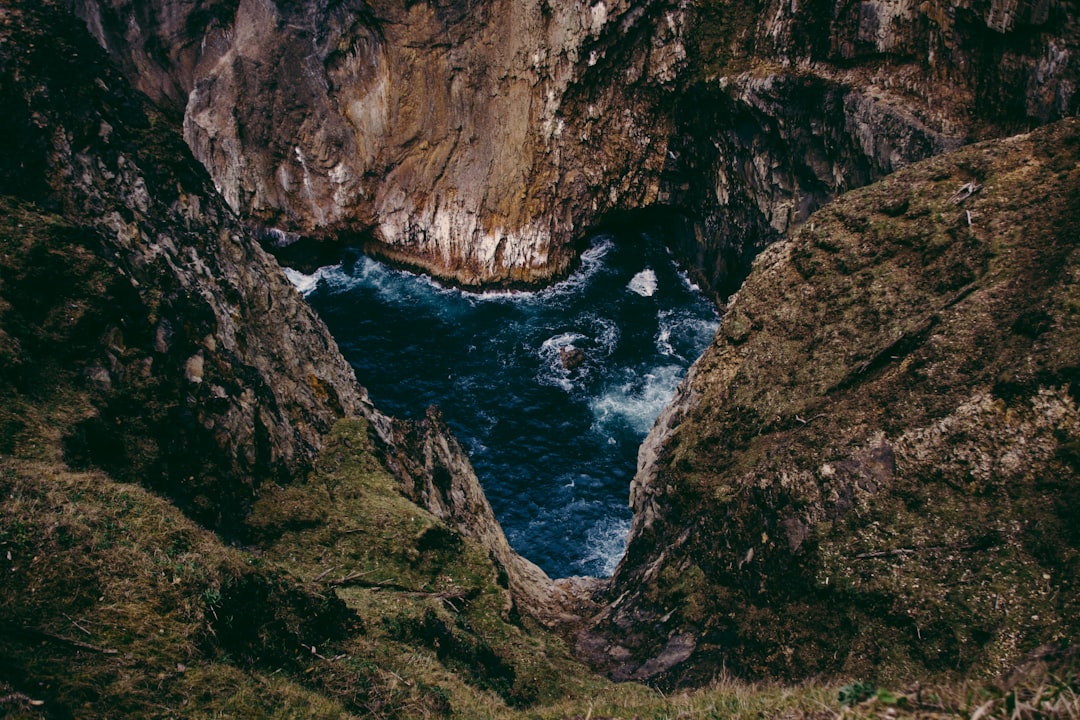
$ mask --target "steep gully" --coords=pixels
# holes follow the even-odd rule
[[[265,0],[187,3],[69,1],[130,80],[184,127],[185,139],[231,207],[268,239],[282,244],[305,238],[361,241],[370,252],[463,285],[538,284],[563,274],[572,266],[581,232],[617,211],[647,206],[670,207],[675,251],[720,298],[735,290],[760,248],[794,229],[829,199],[927,156],[1076,113],[1079,54],[1075,14],[1066,3],[952,2],[760,3],[615,2],[590,4],[516,2],[413,4],[342,2],[276,3]],[[550,582],[509,550],[494,523],[477,525],[475,512],[486,504],[461,452],[432,416],[421,431],[390,442],[393,422],[377,421],[391,447],[409,447],[396,455],[414,495],[467,532],[486,539],[508,568],[523,606],[552,619]],[[662,673],[689,656],[677,641],[623,672],[642,679]],[[435,467],[452,468],[448,485]]]

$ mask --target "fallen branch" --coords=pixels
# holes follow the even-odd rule
[[[862,553],[855,555],[853,559],[871,559],[884,557],[910,555],[919,552],[948,550],[957,551],[963,551],[983,548],[986,546],[975,544],[968,544],[957,546],[931,546],[908,548],[900,548]]]
[[[10,704],[18,702],[27,704],[28,706],[39,707],[45,704],[44,701],[31,698],[23,693],[19,692],[14,692],[0,698],[0,705]]]
[[[896,549],[862,553],[855,555],[855,559],[867,559],[891,556],[896,556],[909,554],[913,554],[917,551],[913,548],[898,548]]]
[[[71,623],[75,627],[86,634],[91,635],[92,633],[81,625],[68,615],[66,613],[62,613]]]
[[[369,574],[375,570],[365,572],[353,573],[338,580],[332,581],[330,585],[336,587],[350,586],[371,589],[385,589],[417,594],[426,594],[408,587],[389,581],[384,581],[374,582],[361,580],[362,577]]]
[[[323,578],[339,566],[332,566],[312,579],[312,582],[317,582]]]
[[[959,204],[972,195],[978,192],[982,189],[982,185],[978,184],[973,181],[971,181],[961,186],[949,199],[950,202],[954,204]]]
[[[330,586],[341,586],[351,584],[357,584],[362,585],[362,583],[356,583],[355,581],[374,572],[376,570],[368,570],[370,571],[357,572],[353,572],[337,580],[330,581]]]
[[[102,654],[113,655],[118,654],[118,650],[109,648],[105,648],[78,640],[54,634],[40,629],[21,626],[14,626],[8,625],[9,628],[19,635],[37,640],[41,640],[53,642],[84,650],[90,651]]]

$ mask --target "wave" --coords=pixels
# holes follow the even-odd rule
[[[316,289],[320,280],[335,269],[340,269],[340,265],[328,266],[318,268],[314,273],[308,274],[303,273],[291,267],[282,267],[283,271],[286,277],[295,288],[305,297]]]
[[[597,577],[610,577],[625,553],[626,541],[631,525],[630,519],[623,518],[605,517],[594,524],[586,534],[586,556],[574,564],[585,574]]]
[[[615,240],[610,236],[602,235],[594,238],[592,245],[580,255],[580,267],[565,279],[545,288],[534,290],[486,290],[478,291],[458,290],[462,295],[479,301],[510,302],[528,302],[533,301],[548,302],[553,297],[578,294],[604,267],[605,256],[615,247]]]
[[[714,317],[703,317],[699,314],[679,309],[659,310],[657,316],[658,329],[655,338],[656,349],[662,355],[687,363],[701,354],[710,342],[719,326],[719,320]]]
[[[619,428],[627,428],[642,437],[648,432],[657,417],[673,396],[676,388],[684,373],[684,369],[678,365],[667,365],[654,368],[640,376],[628,370],[623,381],[612,385],[590,402],[596,428],[610,436]]]
[[[627,286],[629,290],[643,297],[651,297],[656,293],[658,284],[656,273],[651,268],[647,268],[634,275]]]
[[[551,336],[543,341],[537,351],[540,361],[536,379],[540,384],[561,388],[568,393],[584,389],[586,382],[600,369],[615,349],[620,336],[620,330],[613,320],[591,313],[584,313],[569,324],[572,328]]]

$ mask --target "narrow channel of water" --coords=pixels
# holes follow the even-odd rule
[[[631,515],[626,504],[638,447],[688,367],[710,342],[718,321],[714,306],[680,273],[659,238],[643,234],[637,237],[596,236],[573,277],[538,292],[475,293],[442,287],[425,277],[394,269],[361,255],[311,276],[287,272],[322,317],[380,410],[402,417],[421,417],[428,405],[437,404],[469,455],[511,546],[555,577],[610,574],[622,555]]]

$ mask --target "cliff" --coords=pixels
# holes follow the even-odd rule
[[[664,684],[697,683],[725,667],[738,674],[803,678],[823,674],[889,678],[1001,671],[1002,664],[1050,640],[1074,640],[1078,630],[1077,443],[1080,421],[1076,401],[1079,344],[1075,309],[1080,211],[1080,123],[1073,118],[1025,136],[987,142],[910,166],[863,190],[850,192],[810,217],[800,230],[766,250],[729,306],[714,343],[695,365],[643,445],[631,494],[635,514],[628,551],[611,582],[608,602],[578,648],[615,677],[645,679]]]
[[[373,251],[463,284],[541,282],[568,270],[583,230],[610,207],[643,205],[655,199],[666,137],[665,127],[643,111],[666,95],[684,55],[678,9],[661,3],[600,2],[591,5],[505,0],[489,3],[401,3],[352,1],[285,3],[256,0],[187,3],[72,0],[71,4],[137,87],[184,120],[185,138],[233,209],[285,242],[301,237],[365,240]]]
[[[950,134],[883,101],[869,114],[894,120],[847,125],[863,104],[855,56],[838,43],[830,61],[803,62],[800,22],[832,17],[830,32],[853,32],[848,12],[740,16],[722,32],[701,21],[727,6],[696,6],[697,37],[685,34],[685,8],[664,5],[375,7],[344,3],[78,3],[84,24],[50,1],[0,3],[0,95],[9,149],[0,158],[0,712],[25,717],[167,716],[464,717],[806,716],[896,714],[895,694],[841,710],[863,684],[753,687],[727,682],[668,698],[632,682],[615,686],[584,666],[666,687],[705,684],[729,669],[749,677],[923,679],[1004,669],[1043,642],[1069,643],[1077,636],[1075,231],[1080,205],[1080,131],[1075,120],[917,163],[803,217],[846,185],[826,188],[778,227],[779,205],[795,187],[779,180],[814,142],[856,166],[880,158],[854,185],[951,145]],[[792,235],[765,252],[727,312],[720,332],[646,442],[633,489],[635,520],[628,554],[612,581],[552,581],[509,549],[463,454],[434,411],[417,424],[394,421],[372,407],[325,330],[256,241],[269,227],[312,235],[371,231],[384,212],[329,189],[348,174],[336,147],[390,152],[364,178],[427,205],[386,215],[421,229],[462,202],[486,218],[517,160],[509,105],[481,98],[520,85],[554,91],[552,137],[526,175],[549,200],[508,204],[544,239],[485,255],[482,233],[456,235],[457,250],[412,239],[400,254],[464,281],[537,281],[571,262],[573,229],[551,223],[555,206],[575,223],[657,198],[689,213],[705,192],[681,249],[716,286],[731,282],[768,227]],[[1029,73],[1005,86],[986,65],[946,87],[973,87],[978,98],[1031,98],[970,122],[969,136],[1040,122],[1073,111],[1071,12],[1050,4],[1012,9],[919,6],[918,12],[959,27],[934,52],[970,46],[963,31],[984,27],[1009,39],[994,61]],[[913,712],[1009,715],[1020,705],[1051,713],[1075,690],[1077,653],[1041,649],[997,685],[910,692],[903,707]],[[392,142],[342,132],[322,99],[356,81],[354,115],[379,109],[366,52],[416,62],[379,66],[410,79],[386,88],[409,136]],[[438,102],[455,77],[481,94],[462,93],[488,164],[456,145],[443,157],[426,133],[447,120]],[[508,73],[478,50],[519,53],[528,39],[494,34],[519,24],[564,51]],[[828,117],[786,100],[821,89],[846,110]],[[695,54],[712,38],[733,53],[713,75]],[[496,190],[430,196],[454,175]],[[866,28],[896,27],[911,9],[889,16],[865,3]],[[726,246],[710,235],[723,207],[737,231]],[[527,128],[546,138],[545,116],[531,98]],[[513,248],[555,248],[534,268]],[[795,61],[769,75],[769,56],[790,47]],[[655,142],[677,126],[687,150]],[[911,136],[896,159],[885,139]],[[543,163],[569,169],[553,185]],[[883,84],[897,57],[874,66]],[[769,45],[762,29],[791,27]]]
[[[300,713],[331,717],[423,707],[439,712],[483,698],[492,708],[551,699],[579,686],[603,689],[526,611],[550,621],[552,582],[536,567],[511,552],[464,454],[435,415],[417,424],[394,421],[373,408],[323,325],[225,203],[168,120],[118,74],[79,21],[53,3],[7,2],[0,9],[0,90],[9,149],[0,160],[0,540],[4,568],[0,599],[0,713],[19,706],[46,717],[226,713],[253,716]],[[441,684],[419,682],[443,672]],[[419,652],[429,664],[412,667]]]
[[[722,298],[737,288],[756,253],[836,195],[879,178],[899,167],[971,141],[1021,131],[1077,112],[1080,57],[1076,11],[1060,0],[1023,5],[1005,2],[727,2],[722,0],[570,3],[517,0],[410,4],[350,1],[283,3],[266,0],[201,0],[195,3],[68,0],[133,83],[184,123],[185,138],[233,209],[279,244],[307,237],[363,243],[373,252],[461,284],[539,283],[568,271],[585,230],[613,212],[657,204],[676,211],[679,255]]]
[[[1078,112],[1080,99],[1076,92],[1080,68],[1078,16],[1069,3],[945,2],[730,2],[711,0],[695,4],[687,35],[688,58],[683,87],[673,108],[673,130],[658,200],[688,215],[680,251],[688,267],[696,268],[701,281],[724,297],[737,289],[753,257],[764,246],[798,227],[811,213],[845,191],[868,184],[904,166],[973,141],[1017,133]]]

